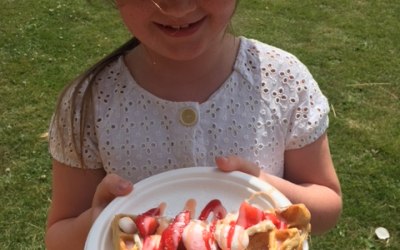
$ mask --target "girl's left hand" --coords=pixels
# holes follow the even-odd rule
[[[326,232],[335,226],[340,216],[342,209],[342,201],[340,184],[334,168],[330,153],[327,135],[325,134],[318,139],[302,148],[285,151],[284,160],[284,174],[282,178],[268,173],[262,170],[257,164],[236,156],[225,156],[216,157],[215,161],[218,168],[223,172],[240,171],[252,175],[272,185],[288,198],[293,203],[304,203],[308,208],[312,215],[311,223],[313,230],[313,234],[320,234]]]
[[[257,164],[253,162],[251,162],[240,157],[231,155],[233,156],[219,156],[215,158],[215,161],[217,166],[220,170],[224,172],[239,171],[252,175],[256,177],[259,177],[261,171]]]

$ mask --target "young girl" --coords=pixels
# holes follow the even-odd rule
[[[328,125],[328,103],[307,68],[295,57],[287,52],[260,42],[242,37],[236,37],[228,32],[228,26],[237,4],[237,0],[117,0],[116,4],[126,26],[135,37],[115,52],[94,66],[67,87],[61,96],[50,129],[50,151],[53,158],[53,185],[52,202],[48,218],[46,244],[48,249],[82,249],[90,227],[103,208],[116,197],[125,195],[134,190],[134,183],[152,175],[173,169],[195,166],[216,166],[223,171],[239,170],[258,177],[275,186],[294,203],[305,203],[312,213],[312,228],[314,234],[326,232],[335,225],[340,214],[342,202],[339,182],[331,159],[326,132]]]

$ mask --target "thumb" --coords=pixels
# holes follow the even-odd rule
[[[123,196],[129,194],[133,189],[132,183],[127,180],[122,178],[115,174],[108,174],[102,180],[97,187],[92,203],[92,208],[97,212],[94,212],[94,217],[97,217],[100,212],[114,199],[119,196]]]

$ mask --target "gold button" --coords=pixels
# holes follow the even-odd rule
[[[183,125],[188,126],[192,126],[196,124],[197,122],[197,115],[195,111],[191,108],[185,108],[181,110],[180,117],[180,121]]]

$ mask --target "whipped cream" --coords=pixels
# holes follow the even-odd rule
[[[206,222],[199,220],[191,220],[185,228],[183,232],[182,238],[184,245],[187,250],[198,250],[203,249],[212,250],[216,250],[218,249],[216,244],[212,233],[209,226]]]
[[[221,249],[239,250],[243,250],[246,249],[249,243],[249,236],[245,229],[241,226],[237,225],[234,223],[227,224],[225,223],[219,223],[216,225],[216,229],[214,235],[216,241]]]
[[[120,228],[122,232],[129,234],[133,234],[133,233],[137,232],[137,228],[135,223],[132,219],[131,217],[127,216],[120,218],[118,222],[119,228]]]

